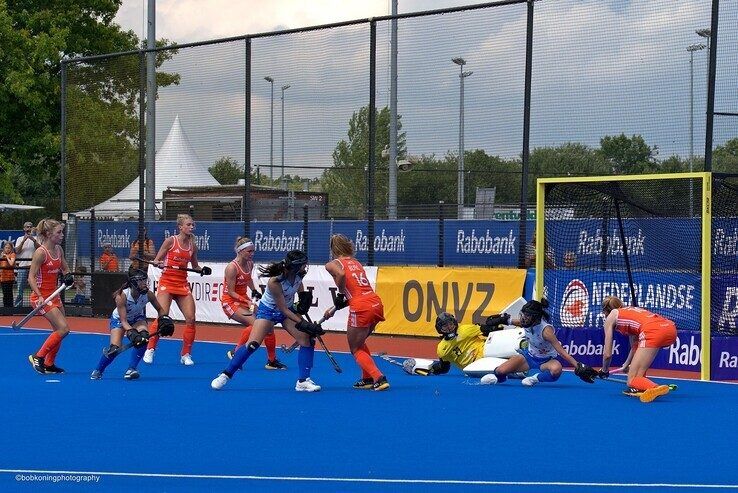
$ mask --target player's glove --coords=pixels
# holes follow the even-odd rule
[[[251,297],[254,302],[258,302],[262,297],[262,293],[260,291],[256,290],[252,290],[251,293]]]
[[[489,316],[486,320],[483,325],[480,325],[480,329],[485,336],[489,335],[490,332],[496,331],[504,329],[504,325],[508,325],[510,317],[508,314],[504,313],[505,314],[498,314]]]
[[[63,275],[63,282],[67,288],[71,287],[74,283],[74,278],[72,274],[68,273]]]
[[[207,266],[203,266],[202,268],[201,266],[200,272],[201,276],[211,275],[212,274],[212,270],[211,268]]]
[[[126,336],[131,342],[135,348],[140,348],[144,346],[148,343],[149,334],[148,331],[144,330],[140,332],[135,329],[130,329],[126,332]]]
[[[158,329],[159,335],[166,337],[174,335],[175,326],[173,321],[168,315],[163,315],[158,318]]]
[[[594,383],[595,379],[598,375],[598,371],[595,370],[591,367],[585,364],[578,362],[575,369],[575,375],[579,377],[583,381],[587,383]]]
[[[311,291],[302,291],[297,293],[298,295],[298,302],[295,306],[295,313],[302,315],[306,315],[309,311],[312,304],[313,298]]]
[[[344,294],[340,293],[338,293],[335,298],[334,303],[334,304],[336,311],[340,310],[348,306],[348,302]]]
[[[306,333],[312,337],[319,336],[325,334],[325,330],[319,324],[302,320],[296,324],[296,328],[300,331]]]
[[[607,379],[609,376],[609,370],[605,371],[601,369],[601,370],[598,371],[598,377],[601,379]]]

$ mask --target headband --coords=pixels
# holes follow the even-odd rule
[[[236,253],[240,252],[240,251],[245,249],[251,246],[254,246],[254,243],[250,241],[243,243],[235,248]]]

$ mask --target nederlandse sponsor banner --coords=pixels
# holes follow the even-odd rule
[[[711,343],[711,379],[720,380],[738,380],[738,337],[734,336],[713,336]]]
[[[201,322],[226,323],[237,324],[226,316],[222,309],[221,299],[225,289],[224,280],[224,271],[227,263],[207,264],[212,270],[212,274],[208,276],[201,276],[195,273],[189,272],[188,279],[196,305],[196,321]],[[313,292],[313,304],[309,314],[313,321],[318,321],[327,309],[334,305],[334,298],[337,291],[333,279],[325,269],[323,265],[311,265],[303,282],[304,288]],[[348,308],[339,311],[330,319],[323,324],[324,329],[345,332],[348,318]],[[150,265],[148,275],[152,285],[156,290],[162,270]],[[256,284],[263,292],[268,278],[259,278],[259,265],[255,265],[252,274]],[[368,280],[372,286],[376,285],[377,267],[365,267]],[[176,320],[184,320],[183,316],[177,305],[173,302],[170,309],[170,316]],[[156,318],[157,314],[151,305],[147,305],[147,317]]]
[[[438,312],[447,311],[455,315],[460,323],[482,323],[487,316],[499,312],[522,295],[526,271],[519,269],[482,269],[448,268],[382,267],[377,274],[377,292],[384,304],[386,321],[378,325],[377,333],[410,335],[433,336],[437,335],[434,325]]]

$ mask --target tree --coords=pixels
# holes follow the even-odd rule
[[[135,50],[140,41],[132,31],[124,31],[113,21],[121,0],[70,0],[63,2],[50,2],[39,0],[12,1],[0,0],[0,131],[0,164],[5,174],[9,173],[22,200],[47,206],[47,212],[55,213],[59,209],[61,59],[96,54]],[[79,172],[80,182],[67,187],[73,200],[75,193],[90,193],[103,189],[118,178],[99,167],[109,159],[119,159],[127,180],[136,173],[138,159],[131,156],[130,148],[138,149],[138,118],[137,113],[138,61],[135,57],[121,57],[116,61],[70,65],[69,110],[80,111],[78,122],[70,112],[68,143],[71,158],[70,165],[88,166]],[[158,74],[157,79],[161,85],[176,83],[178,75]],[[159,64],[173,52],[166,52],[156,57]],[[115,140],[116,145],[110,147],[97,141]],[[113,134],[116,138],[106,136],[100,140],[100,133]],[[104,124],[119,126],[113,130]]]
[[[347,133],[348,139],[339,141],[332,154],[333,166],[325,172],[321,180],[323,190],[329,194],[331,208],[356,216],[361,215],[367,209],[366,190],[366,169],[369,159],[369,144],[368,107],[363,107],[352,115]],[[374,151],[376,166],[376,174],[374,183],[375,195],[375,209],[386,210],[388,195],[388,158],[381,155],[383,149],[389,145],[389,133],[390,113],[387,106],[376,113],[376,145]],[[397,128],[398,134],[397,142],[399,159],[406,154],[405,133],[401,131],[401,118],[398,114]]]
[[[217,160],[208,170],[213,177],[222,185],[230,185],[237,184],[239,179],[244,178],[244,166],[240,164],[234,159],[229,156],[225,156]]]
[[[599,153],[605,160],[609,162],[612,168],[612,172],[616,174],[635,174],[647,172],[651,167],[654,156],[652,148],[648,146],[640,135],[634,135],[628,138],[624,133],[617,136],[605,136],[600,141],[600,148]]]
[[[712,162],[714,171],[730,173],[738,173],[738,138],[734,138],[715,148],[713,152],[713,157]]]

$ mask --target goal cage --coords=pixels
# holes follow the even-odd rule
[[[738,175],[699,172],[657,175],[543,178],[537,181],[537,207],[536,238],[544,241],[536,241],[536,293],[542,293],[550,301],[552,321],[556,327],[594,329],[603,327],[601,308],[604,297],[611,295],[620,297],[625,305],[638,306],[658,313],[674,321],[679,331],[693,332],[700,342],[701,379],[710,379],[711,335],[738,335]]]

